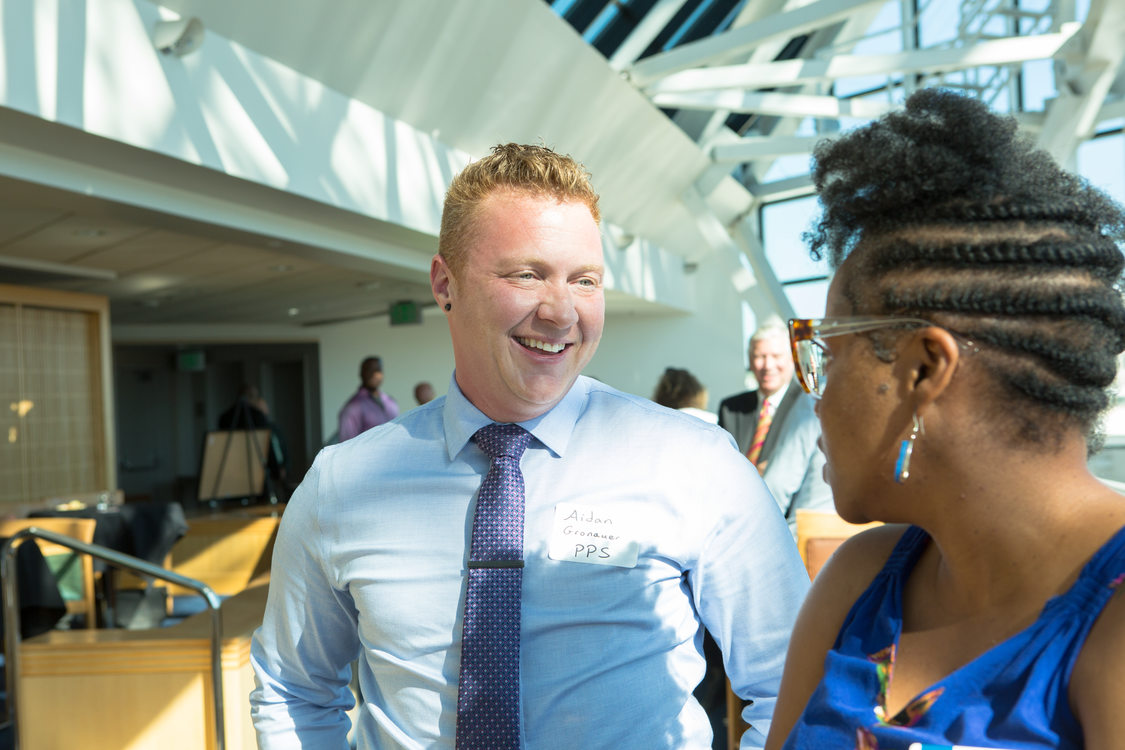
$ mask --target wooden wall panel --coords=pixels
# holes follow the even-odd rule
[[[108,301],[104,297],[0,284],[0,447],[0,513],[11,514],[42,503],[45,498],[115,489],[116,479],[109,340]]]

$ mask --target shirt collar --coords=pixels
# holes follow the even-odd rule
[[[787,382],[782,388],[764,399],[764,403],[768,401],[774,413],[791,386],[791,382]]]
[[[590,380],[581,375],[560,402],[547,412],[532,419],[519,423],[556,456],[564,455],[577,421],[585,407],[590,388]],[[451,379],[443,409],[443,424],[448,456],[451,461],[462,451],[476,431],[494,421],[485,415],[470,402],[457,385],[455,372]]]

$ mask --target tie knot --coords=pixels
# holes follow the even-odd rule
[[[490,458],[494,459],[500,456],[509,456],[518,460],[527,447],[532,435],[518,424],[503,423],[493,423],[480,429],[474,434],[472,439]]]

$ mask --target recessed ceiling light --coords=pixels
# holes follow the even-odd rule
[[[298,316],[299,312],[299,308],[292,307],[287,310],[287,312],[290,317]]]

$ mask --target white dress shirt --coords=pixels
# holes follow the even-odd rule
[[[788,381],[782,388],[767,397],[762,399],[758,411],[758,417],[760,420],[762,411],[766,408],[767,402],[769,406],[771,415],[775,415],[791,384]]]
[[[526,487],[521,649],[522,728],[525,748],[707,750],[711,745],[711,725],[691,693],[704,673],[701,623],[721,646],[736,693],[754,701],[744,714],[753,725],[741,746],[761,746],[774,705],[789,635],[809,582],[784,521],[756,472],[724,430],[583,377],[554,409],[522,425],[535,436],[521,461]],[[251,646],[257,682],[250,701],[261,748],[346,748],[349,664],[357,658],[362,696],[356,730],[357,748],[453,748],[467,556],[475,498],[490,461],[469,438],[490,420],[464,397],[453,380],[446,398],[439,398],[343,444],[324,449],[287,505],[276,542],[267,612]]]

